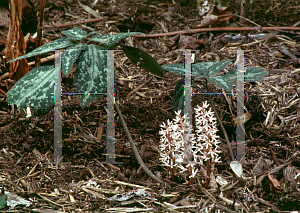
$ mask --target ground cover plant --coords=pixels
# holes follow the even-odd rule
[[[62,71],[67,78],[75,62],[77,66],[77,73],[74,82],[78,93],[89,94],[105,93],[107,90],[107,54],[105,50],[114,49],[119,45],[123,48],[124,52],[133,62],[151,73],[162,76],[164,71],[153,58],[143,51],[133,47],[127,46],[117,42],[126,37],[132,35],[141,34],[136,32],[124,33],[108,35],[94,35],[100,32],[92,32],[88,34],[84,30],[77,28],[61,32],[66,36],[46,44],[24,55],[9,61],[10,62],[50,52],[59,49],[66,48],[61,57]],[[28,106],[31,107],[35,115],[48,113],[54,105],[54,84],[55,82],[54,73],[55,66],[41,66],[33,69],[17,82],[7,94],[7,102],[10,104],[16,104],[19,109],[23,109]],[[101,97],[95,95],[77,96],[82,108]],[[100,46],[93,44],[87,42],[99,42]],[[88,39],[91,35],[92,37]]]
[[[228,22],[217,20],[215,15],[200,16],[198,5],[202,8],[202,1],[190,0],[188,4],[183,5],[178,1],[109,1],[75,1],[46,1],[43,34],[43,43],[48,43],[64,36],[60,32],[70,30],[75,26],[89,33],[94,31],[101,32],[101,35],[143,31],[144,35],[133,35],[117,42],[140,49],[153,57],[161,66],[186,62],[182,51],[173,43],[181,32],[183,41],[201,43],[201,52],[195,53],[195,63],[210,62],[236,61],[238,49],[244,50],[245,68],[260,67],[269,72],[264,78],[244,84],[245,98],[245,110],[250,119],[245,124],[245,157],[242,163],[243,177],[237,176],[230,165],[232,160],[229,148],[235,153],[237,149],[236,138],[236,99],[220,86],[208,81],[202,78],[196,80],[192,76],[193,92],[201,94],[208,92],[225,95],[194,95],[191,104],[192,109],[208,101],[206,111],[214,107],[217,114],[228,135],[229,147],[220,125],[216,123],[220,162],[213,164],[213,174],[207,189],[205,185],[206,179],[205,169],[199,166],[192,184],[182,184],[191,181],[187,170],[182,173],[176,168],[178,174],[173,182],[167,167],[162,164],[160,142],[162,136],[159,133],[164,122],[178,120],[178,109],[174,109],[176,85],[184,80],[182,76],[166,71],[162,77],[145,71],[134,65],[123,51],[115,51],[115,99],[124,117],[115,112],[115,160],[124,163],[119,165],[102,164],[106,158],[106,98],[101,98],[83,109],[75,96],[62,96],[63,138],[63,161],[71,164],[51,164],[53,159],[54,123],[54,109],[45,115],[26,117],[26,111],[11,107],[6,100],[6,81],[13,83],[7,76],[9,63],[3,59],[1,49],[6,24],[0,23],[0,172],[1,189],[6,193],[11,192],[10,197],[22,197],[26,202],[11,209],[5,205],[1,210],[22,212],[29,211],[100,212],[272,212],[288,212],[300,210],[299,195],[300,178],[299,167],[299,93],[299,33],[297,26],[298,1],[221,1],[224,7],[231,6],[223,12],[214,6],[213,12],[218,11],[224,21],[229,16],[236,18]],[[152,180],[135,158],[132,147],[121,122],[123,118],[144,163],[163,183]],[[63,91],[77,91],[69,82],[74,82],[76,63],[67,79],[63,75],[62,83]],[[201,24],[203,20],[216,22],[195,32],[192,27]],[[230,62],[226,68],[210,77],[226,74],[233,66]],[[36,10],[40,9],[39,1],[33,0]],[[27,48],[28,54],[35,48],[30,44]],[[85,41],[100,47],[99,42],[89,42],[89,38]],[[35,62],[28,60],[30,69]],[[55,61],[48,61],[46,65],[53,65]],[[192,127],[197,131],[195,119]],[[99,17],[97,21],[92,21],[95,15]],[[43,66],[48,57],[42,59]],[[294,25],[288,29],[279,28]],[[5,202],[7,196],[1,195]],[[204,7],[211,7],[210,2]],[[181,92],[176,93],[181,98]],[[214,104],[209,101],[210,96]]]
[[[217,114],[213,101],[209,95],[209,98],[213,111],[207,109],[209,105],[205,101],[201,107],[197,106],[195,109],[196,129],[195,134],[192,133],[193,129],[187,118],[187,114],[183,115],[185,104],[185,81],[181,81],[175,86],[174,97],[174,108],[176,112],[176,118],[161,125],[162,129],[160,132],[161,138],[161,142],[160,146],[161,150],[161,161],[168,169],[169,176],[174,182],[175,174],[187,172],[189,179],[185,183],[192,184],[197,171],[201,168],[205,173],[206,180],[203,184],[207,189],[210,182],[214,164],[221,159],[217,156],[220,151],[218,145],[219,142],[216,133],[217,131],[214,113]],[[207,81],[226,90],[226,91],[231,92],[233,88],[233,84],[238,80],[236,66],[223,75],[220,75],[220,71],[226,68],[230,61],[223,61],[219,62],[200,62],[191,65],[191,76],[195,77],[191,85],[203,84],[196,79],[205,78],[207,92],[210,92],[212,86],[208,87]],[[259,67],[248,67],[242,79],[246,82],[253,82],[261,80],[268,72]],[[186,64],[176,64],[163,65],[163,68],[175,74],[185,76],[185,68]],[[218,121],[222,129],[228,144],[229,144],[227,134],[220,120],[218,115],[217,115]],[[202,162],[206,160],[206,165]]]

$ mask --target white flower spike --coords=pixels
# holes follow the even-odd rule
[[[175,112],[176,118],[171,121],[167,120],[167,125],[164,123],[159,126],[163,129],[158,133],[161,135],[160,144],[161,155],[160,159],[169,169],[170,177],[173,178],[178,169],[180,174],[181,173],[187,172],[190,179],[189,184],[192,184],[194,178],[197,173],[199,166],[201,166],[207,170],[207,176],[210,177],[211,172],[210,166],[215,163],[220,162],[220,158],[217,153],[222,152],[218,150],[219,146],[216,144],[221,143],[216,139],[220,137],[216,135],[217,130],[214,114],[211,109],[207,110],[209,106],[208,102],[203,102],[201,107],[197,106],[195,109],[196,125],[195,136],[192,132],[192,125],[187,119],[187,115],[181,116],[180,113],[182,111]],[[208,186],[210,178],[205,183],[206,188]],[[203,161],[207,161],[206,166],[203,165]]]

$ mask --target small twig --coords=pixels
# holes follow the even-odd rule
[[[43,199],[49,202],[54,205],[61,207],[64,207],[64,205],[59,204],[43,196],[38,193],[37,194],[38,196]]]
[[[1,89],[0,88],[0,92],[4,94],[8,93],[7,92]]]
[[[276,165],[276,166],[280,166],[280,164],[278,158],[277,158],[275,153],[271,146],[269,146],[270,151],[273,159]]]
[[[237,213],[237,211],[234,211],[226,207],[219,204],[214,205],[217,206],[215,207],[225,211],[229,213]]]
[[[298,155],[300,154],[300,151],[296,151],[293,155],[282,164],[272,169],[270,169],[264,172],[264,174],[260,176],[257,180],[257,184],[258,184],[262,181],[264,177],[268,175],[269,172],[271,174],[276,172],[280,170],[289,164],[292,163],[297,156]]]
[[[47,25],[43,27],[44,29],[47,28],[58,28],[70,26],[83,24],[87,23],[100,21],[103,20],[103,17],[100,17],[100,18],[85,20],[76,22],[70,23],[59,25]]]
[[[237,31],[266,31],[285,30],[292,30],[299,31],[300,29],[300,27],[220,27],[216,28],[210,28],[192,29],[179,31],[164,33],[157,34],[139,35],[132,35],[131,37],[147,38],[160,37],[167,36],[171,36],[181,34],[205,32],[222,31],[220,32]]]
[[[0,76],[0,80],[9,78],[10,73],[8,72],[4,73],[4,74]]]
[[[41,63],[46,63],[47,62],[55,59],[55,54],[51,55],[41,59]],[[29,62],[28,65],[29,66],[35,65],[35,61],[31,61],[33,62]]]
[[[261,26],[250,20],[242,16],[235,14],[234,15],[249,22],[257,26],[257,27],[261,27]]]
[[[197,179],[199,187],[204,194],[214,203],[216,203],[217,202],[215,198],[208,192],[210,191],[206,191],[208,190],[204,188],[199,180],[200,179]]]
[[[152,173],[147,167],[144,163],[140,156],[138,151],[131,136],[124,119],[116,101],[115,103],[115,107],[120,118],[121,123],[125,131],[130,143],[133,150],[135,156],[138,162],[147,175],[153,179],[154,180],[160,183],[164,183],[164,182]],[[111,99],[113,98],[111,97],[110,97]],[[108,95],[110,94],[109,92]]]
[[[272,208],[273,211],[274,209],[277,213],[278,210],[275,205],[272,204],[267,201],[263,200],[265,199],[260,198],[256,198],[256,200],[263,204],[268,206]]]
[[[153,78],[149,78],[147,81],[140,85],[128,94],[126,98],[124,99],[127,100],[127,101],[131,99],[130,96],[135,92],[136,92],[141,88]]]

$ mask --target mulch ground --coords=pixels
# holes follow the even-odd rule
[[[161,184],[151,179],[137,162],[118,115],[115,116],[116,154],[116,161],[124,164],[103,164],[106,160],[106,99],[102,98],[85,108],[81,108],[75,96],[63,97],[63,164],[53,165],[54,143],[54,110],[43,116],[26,118],[26,112],[7,105],[5,94],[0,93],[0,180],[2,191],[13,193],[29,201],[31,205],[15,206],[15,212],[289,212],[293,210],[300,210],[300,97],[300,62],[300,35],[298,31],[277,30],[260,32],[263,36],[252,41],[248,35],[258,32],[240,32],[245,38],[234,43],[224,36],[239,34],[236,32],[202,32],[188,35],[203,41],[195,57],[196,63],[201,62],[231,60],[235,63],[238,48],[244,49],[245,66],[259,66],[270,72],[261,82],[245,83],[245,108],[250,118],[245,124],[245,157],[243,163],[244,178],[237,177],[230,167],[231,157],[223,134],[219,126],[221,163],[216,164],[215,176],[226,180],[227,184],[205,190],[200,182],[204,178],[198,174],[192,186],[184,185],[182,178],[174,182],[168,180],[167,170],[159,160],[159,130],[162,123],[175,118],[173,93],[176,84],[184,78],[166,71],[164,78],[152,75],[132,64],[122,51],[115,52],[115,80],[116,99],[132,137],[146,166],[165,183]],[[94,30],[102,33],[136,31],[153,34],[190,29],[201,22],[197,2],[193,0],[174,3],[170,1],[99,1],[93,7],[104,20],[75,26],[90,32]],[[260,26],[290,26],[297,24],[300,4],[296,1],[255,1],[242,6],[234,1],[228,1],[226,6],[230,6],[233,12],[239,14],[243,10],[249,20]],[[175,63],[184,63],[184,52],[176,48],[169,39],[174,36],[160,36],[153,38],[132,38],[133,46],[144,50],[157,60],[160,65]],[[45,25],[58,25],[81,20],[95,18],[75,1],[47,1],[45,9]],[[232,150],[236,152],[235,130],[236,100],[234,96],[216,95],[212,97],[217,111],[227,132]],[[61,37],[60,31],[74,28],[70,27],[48,28],[44,31],[44,43]],[[208,99],[206,95],[194,95],[192,101],[193,108]],[[67,78],[63,78],[63,89],[71,91],[74,73]],[[237,18],[238,26],[256,26],[247,20]],[[0,75],[9,72],[8,67],[1,60]],[[193,92],[206,92],[204,86],[193,87]],[[228,23],[215,23],[212,27],[228,26]],[[81,4],[92,6],[93,1],[82,1]],[[1,78],[1,90],[7,91],[4,82]],[[213,91],[222,93],[222,89],[214,87]],[[127,44],[132,41],[122,40]],[[45,63],[53,65],[53,61]],[[35,2],[36,10],[39,4]]]

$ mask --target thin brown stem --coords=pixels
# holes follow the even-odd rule
[[[138,35],[132,35],[132,37],[146,38],[161,37],[168,36],[172,36],[180,34],[187,34],[203,32],[213,32],[217,31],[221,32],[240,31],[255,31],[259,32],[264,31],[286,30],[292,30],[299,31],[300,29],[300,27],[218,27],[216,28],[208,28],[192,29],[179,31],[164,33],[155,34],[151,34],[145,35],[146,34]],[[193,28],[197,28],[199,26],[193,26]]]
[[[42,43],[42,34],[43,22],[44,14],[45,0],[41,0],[40,3],[39,20],[38,26],[37,29],[37,37],[36,48],[40,47]],[[36,68],[37,67],[39,67],[41,62],[41,56],[36,56],[35,61]]]
[[[214,103],[211,97],[211,95],[209,95],[210,104],[213,110],[216,117],[221,128],[224,135],[225,139],[227,143],[228,148],[231,156],[232,161],[234,161],[235,160],[228,137],[228,136],[222,123],[214,106]],[[207,80],[205,78],[206,83],[206,87],[209,94],[210,92],[210,88],[208,88]]]
[[[160,183],[164,183],[164,182],[152,173],[147,167],[144,163],[140,156],[138,151],[135,145],[128,129],[124,119],[116,101],[115,103],[115,107],[117,111],[120,118],[121,123],[124,129],[129,140],[131,146],[133,150],[135,156],[138,162],[147,175],[153,179],[154,180]],[[111,99],[113,98],[111,97],[110,97]],[[110,94],[109,92],[108,95]]]
[[[208,189],[211,178],[211,165],[210,161],[212,160],[207,160],[206,175],[207,176],[206,179],[204,186],[207,190]]]

